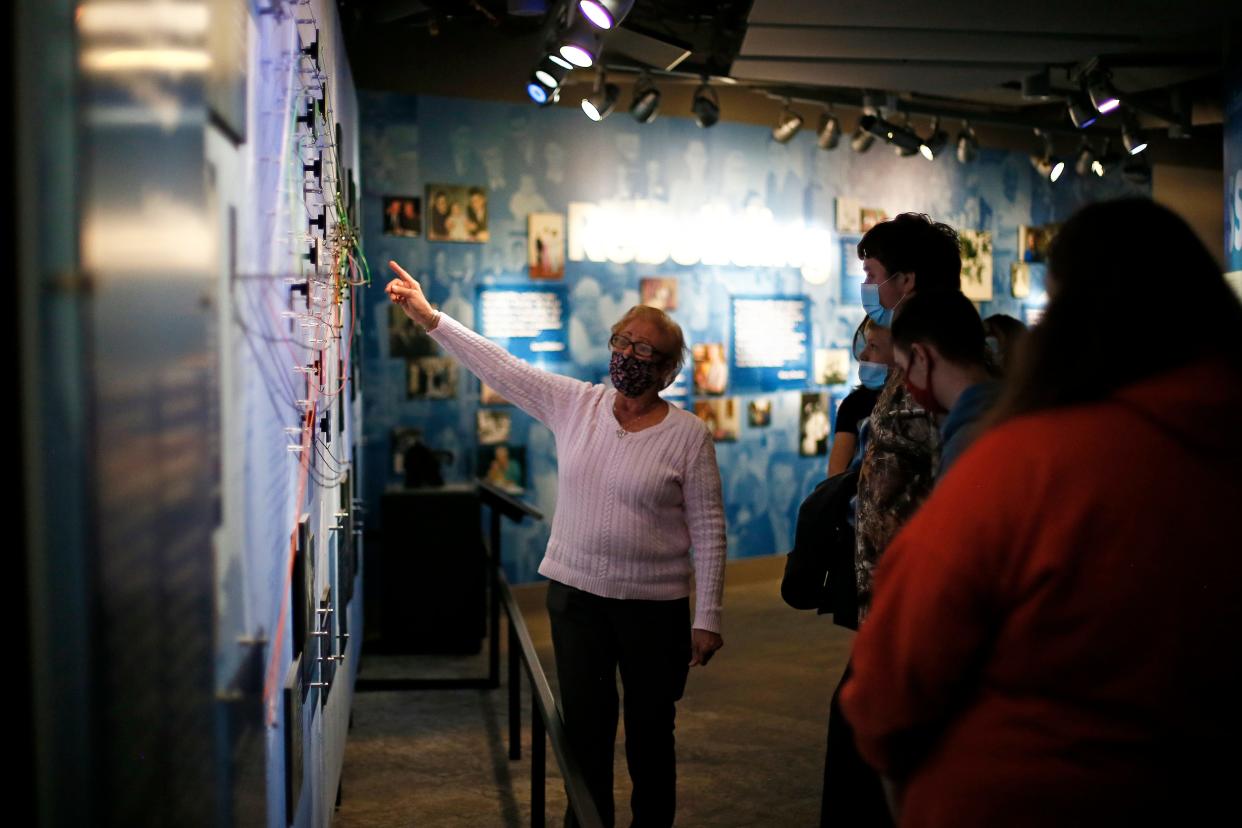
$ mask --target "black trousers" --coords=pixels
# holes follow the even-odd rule
[[[673,825],[676,805],[676,780],[674,734],[675,703],[684,693],[690,655],[689,598],[668,601],[608,599],[552,581],[549,585],[547,600],[566,735],[605,825],[614,826],[613,762],[619,706],[615,680],[619,668],[623,688],[626,755],[632,786],[631,808],[634,828],[666,828]],[[578,824],[570,809],[565,825],[575,828]]]
[[[841,689],[852,673],[852,661],[847,664],[840,682],[834,691],[830,705],[820,823],[821,828],[890,828],[893,824],[880,776],[862,758],[856,747],[852,728],[842,713],[839,702]]]

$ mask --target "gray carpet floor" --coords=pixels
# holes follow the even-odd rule
[[[692,668],[685,696],[678,706],[678,826],[809,826],[817,824],[828,699],[844,668],[853,634],[810,612],[793,611],[780,600],[779,585],[784,556],[730,562],[727,570],[723,634],[726,646],[706,668]],[[334,823],[345,828],[415,826],[523,826],[531,824],[530,702],[524,686],[522,760],[508,760],[507,689],[496,690],[433,690],[397,693],[373,692],[356,694],[342,780],[343,799]],[[486,656],[470,657],[388,656],[363,659],[362,675],[458,676],[486,674]],[[542,584],[514,589],[553,689],[555,673]],[[560,826],[566,801],[550,744],[547,751],[547,824]],[[624,728],[618,734],[615,781],[618,826],[629,825],[629,782],[624,759]]]

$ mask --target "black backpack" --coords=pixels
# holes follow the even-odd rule
[[[849,523],[850,503],[857,493],[858,471],[846,471],[820,482],[799,508],[793,550],[788,554],[781,589],[782,598],[794,609],[816,609],[819,614],[833,613],[834,623],[856,630],[858,626],[858,606],[855,567],[855,530]]]

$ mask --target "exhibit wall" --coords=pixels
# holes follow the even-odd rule
[[[354,298],[367,279],[357,236],[357,100],[334,3],[315,1],[264,7],[218,3],[212,29],[245,33],[230,41],[232,71],[217,81],[206,131],[206,174],[214,220],[216,355],[219,364],[221,454],[218,528],[215,533],[215,692],[222,703],[217,732],[223,773],[219,808],[231,824],[326,826],[333,818],[361,640],[361,556],[351,484],[361,399],[353,370],[351,341],[359,329]]]
[[[1227,61],[1225,88],[1224,136],[1225,222],[1224,234],[1225,266],[1227,276],[1238,295],[1242,298],[1242,26],[1234,26],[1230,42],[1231,59]]]
[[[961,164],[949,150],[930,163],[878,143],[865,153],[820,150],[809,129],[782,145],[763,127],[723,122],[705,131],[688,118],[665,116],[642,126],[622,112],[595,124],[574,107],[548,108],[360,91],[364,228],[373,269],[393,258],[417,276],[433,304],[536,364],[586,380],[606,382],[609,327],[641,300],[665,305],[696,353],[666,397],[699,413],[714,428],[728,521],[729,557],[744,557],[789,551],[799,502],[826,473],[829,429],[837,406],[858,380],[850,345],[862,315],[856,245],[864,229],[879,218],[917,210],[968,232],[964,286],[985,315],[1003,313],[1033,322],[1044,305],[1041,228],[1065,219],[1082,203],[1150,190],[1117,176],[1081,178],[1069,172],[1055,185],[1035,171],[1027,154],[984,149],[973,163]],[[406,449],[415,440],[442,454],[446,481],[487,477],[520,493],[550,519],[504,529],[505,572],[514,582],[534,581],[556,503],[556,449],[550,431],[515,408],[486,397],[486,389],[390,307],[378,284],[366,296],[368,325],[361,345],[369,387],[364,406],[365,500],[373,513],[384,490],[403,485]]]

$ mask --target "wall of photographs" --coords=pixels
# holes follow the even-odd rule
[[[432,303],[470,326],[483,329],[531,362],[583,379],[606,382],[608,327],[639,301],[665,307],[684,328],[694,356],[667,396],[708,421],[716,439],[727,509],[731,558],[789,551],[799,500],[824,476],[836,408],[858,379],[850,342],[862,316],[856,241],[868,226],[887,215],[920,210],[964,230],[964,287],[985,314],[1004,313],[1032,322],[1044,304],[1042,252],[1056,224],[1085,202],[1139,191],[1117,177],[1089,180],[1069,175],[1054,186],[1034,171],[1026,154],[985,150],[974,164],[962,165],[949,153],[930,163],[877,146],[865,154],[819,150],[805,131],[787,145],[775,143],[763,127],[725,123],[704,131],[687,118],[664,116],[643,127],[621,113],[597,124],[572,107],[536,110],[526,106],[361,91],[363,218],[371,262],[399,261],[420,279]],[[362,345],[369,386],[365,403],[366,501],[374,507],[384,489],[403,485],[405,451],[418,441],[443,454],[446,480],[489,477],[519,492],[550,516],[556,505],[556,448],[548,430],[479,385],[373,290],[368,297],[374,319]],[[534,580],[550,523],[505,528],[506,572],[516,582]]]

